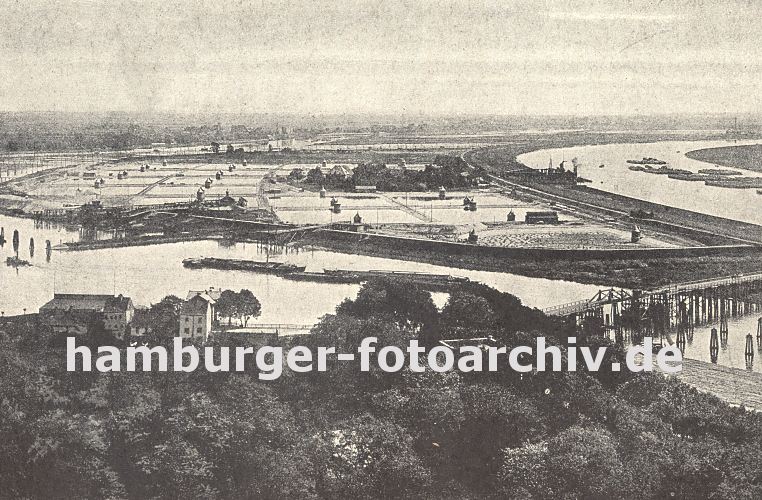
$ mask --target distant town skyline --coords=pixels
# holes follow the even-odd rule
[[[398,0],[378,2],[191,2],[79,1],[51,6],[41,1],[6,3],[6,23],[0,31],[1,50],[0,111],[296,113],[333,114],[350,113],[542,115],[551,114],[752,113],[759,109],[762,84],[759,80],[762,28],[758,21],[762,5],[752,1],[706,2],[696,0],[658,1],[550,1],[408,2]]]

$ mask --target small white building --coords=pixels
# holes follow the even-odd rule
[[[181,337],[204,341],[208,340],[212,327],[214,315],[214,306],[216,302],[212,297],[202,292],[198,292],[186,300],[182,307],[180,312],[179,331],[178,335]]]

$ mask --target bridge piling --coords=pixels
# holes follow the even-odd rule
[[[709,346],[711,362],[717,364],[718,352],[719,352],[718,333],[716,328],[712,328],[710,336],[710,346]]]
[[[726,315],[722,315],[720,321],[720,342],[723,350],[727,348],[729,333],[727,317]]]
[[[746,366],[749,371],[752,367],[753,360],[754,356],[753,341],[754,340],[750,332],[746,337],[745,356]]]

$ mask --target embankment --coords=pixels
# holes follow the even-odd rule
[[[516,155],[521,153],[524,149],[508,150],[493,150],[489,156],[485,150],[475,150],[463,155],[470,164],[484,168],[491,173],[492,180],[499,184],[525,191],[535,197],[544,201],[561,203],[593,216],[606,217],[629,217],[633,209],[652,213],[654,217],[646,219],[632,219],[636,224],[662,232],[667,232],[691,238],[705,245],[724,245],[747,244],[762,245],[762,226],[681,209],[611,193],[584,186],[576,186],[535,182],[511,175],[510,172],[525,170],[529,168],[516,161]]]
[[[700,247],[693,249],[649,249],[644,253],[610,250],[597,251],[512,249],[377,235],[329,230],[306,233],[300,243],[342,252],[412,261],[465,269],[498,272],[504,272],[534,277],[627,288],[646,288],[721,276],[760,271],[762,252],[758,247],[740,246],[718,247]]]

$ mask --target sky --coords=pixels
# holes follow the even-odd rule
[[[390,0],[362,1],[137,1],[122,0],[57,2],[0,0],[5,20],[0,29],[0,111],[252,112],[326,114],[354,113],[543,115],[648,114],[659,113],[758,112],[762,101],[762,1],[638,0],[577,1],[555,0],[412,1]]]

